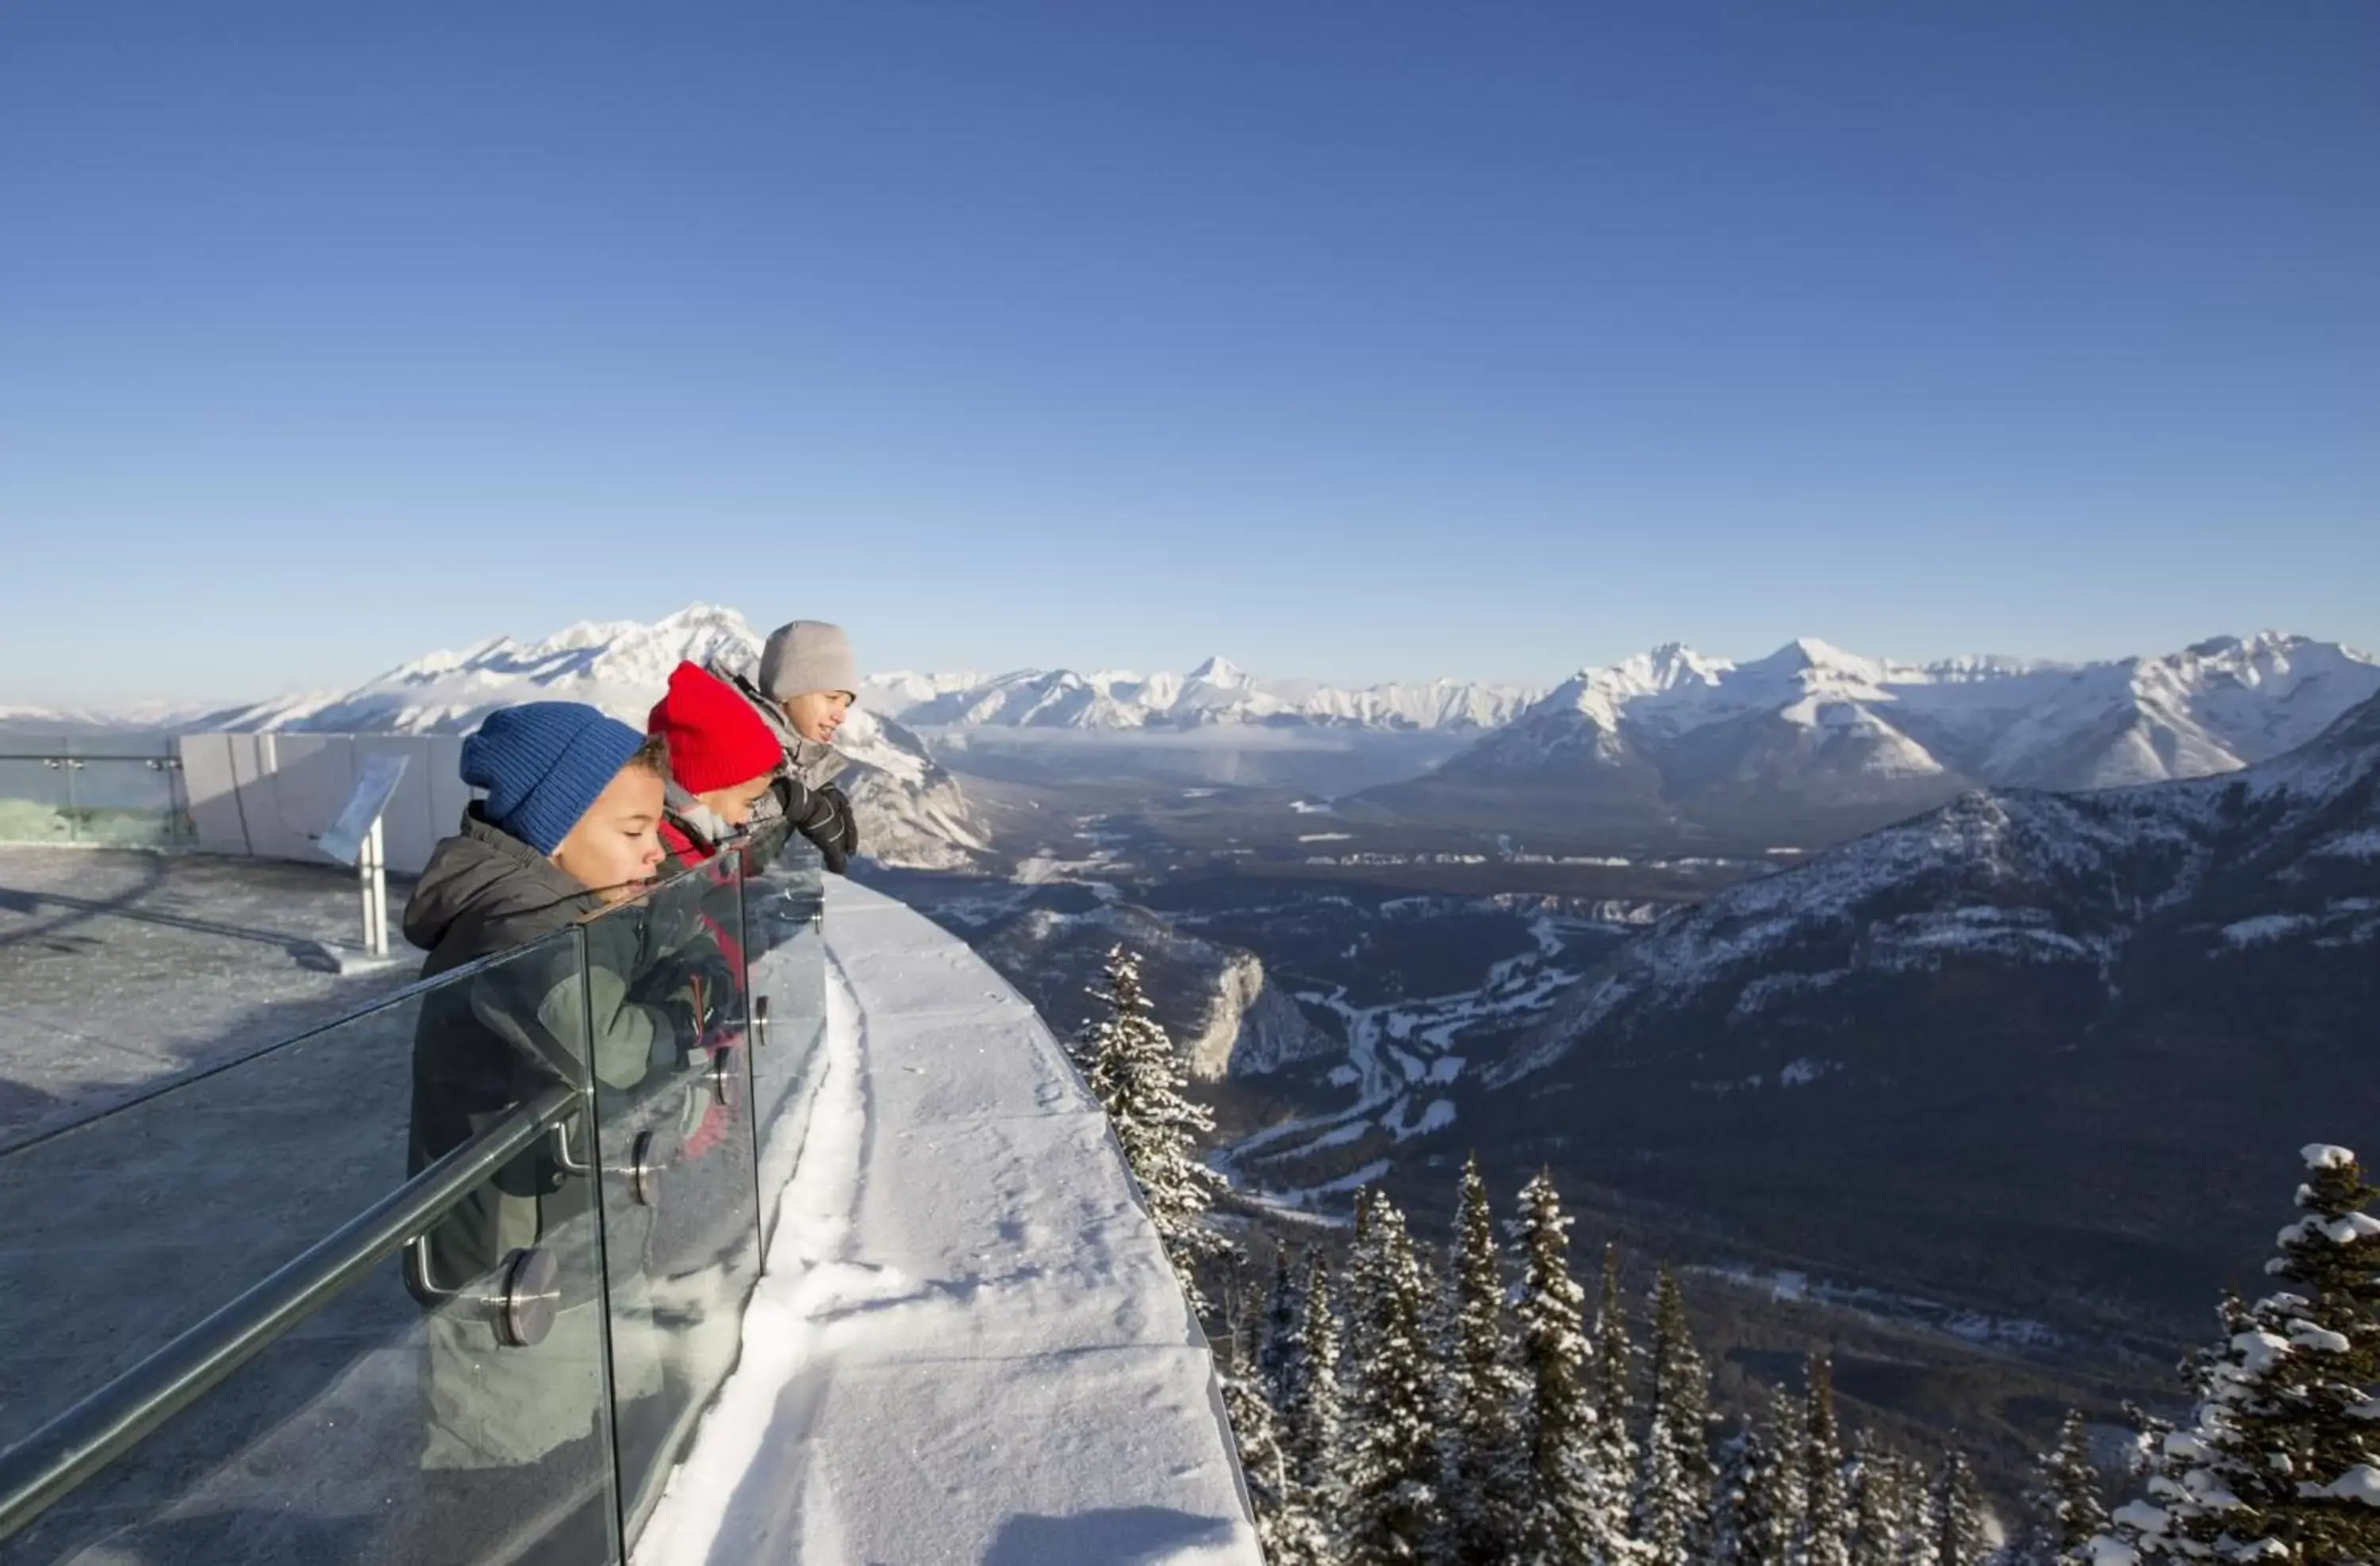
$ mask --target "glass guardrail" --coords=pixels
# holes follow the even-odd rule
[[[53,1487],[65,1491],[0,1545],[0,1562],[599,1562],[623,1560],[739,1351],[743,1308],[759,1276],[772,1202],[806,1121],[824,1025],[819,863],[806,850],[748,878],[733,853],[534,944],[410,987],[357,1014],[0,1154],[0,1498],[93,1428],[117,1432],[109,1459]],[[108,1411],[176,1409],[128,1445]]]
[[[145,848],[187,846],[196,840],[178,759],[172,754],[170,741],[154,734],[135,735],[0,736],[0,843],[79,844]]]

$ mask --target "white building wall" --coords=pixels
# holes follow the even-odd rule
[[[459,779],[459,735],[350,735],[266,732],[255,734],[190,734],[174,738],[200,849],[205,852],[322,863],[316,841],[335,819],[355,785],[363,757],[388,753],[406,757],[406,771],[382,818],[386,861],[392,873],[419,874],[437,841],[454,832],[472,793]]]

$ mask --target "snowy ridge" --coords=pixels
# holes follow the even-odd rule
[[[1774,784],[1782,771],[1798,783],[1888,792],[1897,783],[1937,779],[1999,786],[2082,790],[2232,771],[2308,742],[2351,707],[2380,691],[2380,667],[2369,655],[2338,644],[2267,631],[2251,638],[2218,637],[2169,655],[2073,665],[1972,656],[1923,665],[1866,659],[1808,637],[1741,665],[1673,644],[1574,677],[1441,769],[1445,777],[1482,783],[1605,776],[1634,781],[1674,796],[1702,788]]]
[[[164,700],[153,700],[115,706],[57,708],[0,703],[0,733],[33,736],[124,729],[164,729],[186,726],[198,722],[213,710],[204,705]]]
[[[1488,1074],[1491,1086],[1508,1085],[1560,1059],[1590,1038],[1608,1050],[1706,997],[1730,997],[1730,1025],[1746,1024],[1778,1000],[1825,989],[1855,976],[1936,969],[1955,956],[2084,967],[2103,981],[2142,929],[2204,914],[2210,952],[2307,937],[2351,944],[2380,929],[2358,898],[2334,895],[2358,863],[2351,850],[2380,827],[2380,697],[2356,708],[2312,743],[2232,779],[2211,778],[2069,795],[2026,791],[1972,793],[1936,811],[1836,848],[1790,871],[1739,885],[1663,921],[1588,974],[1552,1017]],[[2222,917],[2200,909],[2220,882]]]
[[[726,1566],[797,1559],[808,1566],[934,1560],[1259,1562],[1208,1354],[1099,1110],[1035,1013],[956,939],[890,899],[839,880],[829,886],[829,1065],[761,1284],[746,1318],[744,1355],[634,1555],[638,1566]]]
[[[892,674],[869,681],[866,698],[905,722],[919,726],[1161,731],[1251,724],[1282,727],[1345,727],[1400,732],[1491,728],[1508,721],[1537,694],[1522,688],[1442,679],[1421,685],[1390,684],[1343,689],[1306,681],[1260,681],[1220,657],[1211,657],[1187,674],[1022,670],[994,676]]]
[[[632,622],[582,622],[530,643],[501,636],[459,651],[436,651],[408,662],[350,691],[287,697],[214,713],[196,726],[241,732],[281,730],[334,733],[455,734],[472,730],[494,708],[531,700],[569,700],[592,704],[640,728],[676,664],[685,660],[747,670],[757,662],[763,637],[734,609],[697,602],[649,625]],[[861,707],[855,709],[836,741],[856,770],[844,780],[859,815],[864,851],[886,863],[921,868],[965,868],[990,846],[953,778],[935,762],[917,736]]]

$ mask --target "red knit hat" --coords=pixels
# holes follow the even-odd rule
[[[734,688],[688,661],[673,670],[667,694],[650,712],[647,732],[666,737],[671,775],[685,790],[697,795],[741,784],[773,771],[783,759],[781,745],[766,722]]]

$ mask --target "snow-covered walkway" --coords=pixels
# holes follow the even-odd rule
[[[746,1319],[743,1358],[636,1550],[637,1566],[985,1562],[1005,1565],[1259,1561],[1215,1392],[1212,1365],[1097,1111],[1037,1014],[959,941],[893,900],[837,880],[829,894],[827,1066],[762,1281]]]

